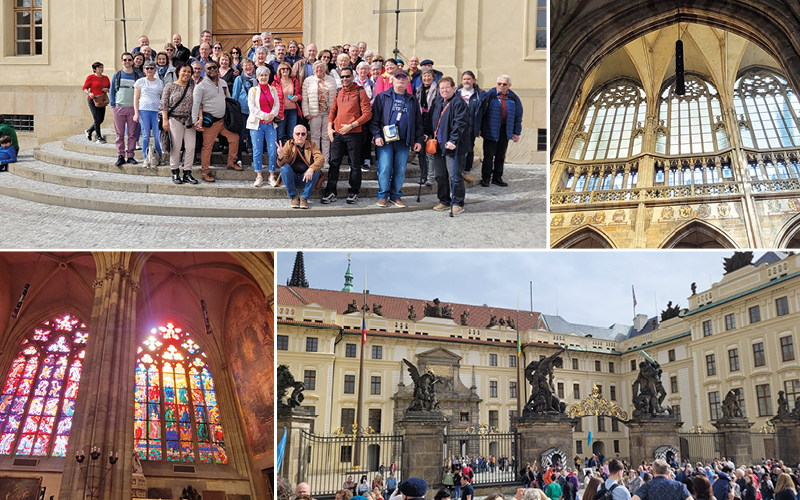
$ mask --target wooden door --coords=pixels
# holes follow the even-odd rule
[[[303,0],[218,0],[213,2],[212,25],[213,39],[221,43],[224,51],[229,51],[234,45],[240,47],[245,55],[252,45],[252,36],[268,30],[275,36],[281,36],[286,45],[291,40],[303,42]]]

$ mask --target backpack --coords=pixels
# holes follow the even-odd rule
[[[241,110],[241,106],[239,102],[232,98],[225,98],[226,105],[226,109],[224,117],[224,126],[226,130],[237,134],[241,133],[244,123]]]
[[[357,98],[358,102],[359,112],[361,112],[361,96],[360,98],[362,88],[364,87],[359,87],[359,89],[357,93]],[[336,90],[334,101],[335,99],[335,102],[337,98],[339,93],[343,87]]]
[[[610,489],[606,489],[605,482],[594,496],[592,500],[613,500],[613,493],[612,495],[613,490],[617,488],[619,485],[618,483],[613,485]]]

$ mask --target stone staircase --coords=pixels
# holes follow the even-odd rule
[[[390,204],[385,208],[376,206],[378,187],[376,161],[369,172],[362,172],[362,185],[356,205],[346,205],[349,166],[342,165],[337,191],[338,201],[329,205],[320,204],[321,190],[315,190],[310,201],[311,210],[290,209],[285,187],[274,188],[265,183],[260,189],[252,186],[255,176],[250,155],[243,155],[244,171],[227,170],[225,166],[226,157],[219,153],[212,154],[212,168],[218,182],[193,185],[172,183],[169,165],[148,169],[141,166],[142,152],[137,150],[134,157],[141,162],[136,165],[114,166],[117,156],[113,132],[106,131],[107,144],[90,143],[82,133],[20,153],[19,162],[9,165],[8,172],[0,176],[0,195],[48,204],[81,209],[138,214],[204,217],[287,217],[340,216],[430,209],[437,202],[435,186],[421,186],[420,203],[416,201],[419,185],[420,167],[409,163],[402,195],[409,208],[400,209]],[[200,178],[200,166],[194,165],[195,177]]]

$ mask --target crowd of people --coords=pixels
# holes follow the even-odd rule
[[[480,185],[508,186],[503,179],[505,157],[509,141],[519,141],[523,109],[507,75],[498,76],[495,87],[485,91],[478,86],[474,72],[467,70],[455,79],[433,68],[434,61],[413,56],[407,61],[379,56],[364,43],[339,45],[320,51],[316,45],[284,40],[267,32],[254,36],[247,54],[237,45],[226,51],[208,30],[202,32],[198,45],[189,50],[178,33],[160,51],[151,47],[148,36],[139,37],[139,46],[121,55],[121,68],[109,79],[101,62],[95,62],[83,88],[94,121],[86,131],[87,140],[105,143],[101,130],[107,105],[112,107],[118,166],[138,164],[133,154],[140,139],[146,166],[158,166],[168,151],[173,182],[197,184],[191,166],[200,162],[204,182],[216,182],[210,166],[213,148],[227,153],[227,169],[243,170],[242,151],[253,152],[254,188],[264,185],[262,155],[266,155],[269,186],[285,185],[291,208],[307,208],[313,188],[322,186],[328,168],[321,203],[336,203],[340,167],[347,154],[350,167],[347,204],[357,203],[363,173],[373,168],[371,160],[373,146],[377,157],[378,206],[406,207],[402,199],[409,155],[415,154],[421,169],[420,184],[437,185],[437,211],[464,212],[465,182],[475,182],[471,175],[476,137],[484,139]]]

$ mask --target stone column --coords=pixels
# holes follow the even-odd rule
[[[729,458],[736,464],[753,463],[752,451],[750,435],[750,428],[755,424],[743,418],[731,418],[718,420],[711,423],[724,435],[724,450],[721,450],[722,455]]]
[[[128,410],[133,401],[133,383],[136,351],[135,338],[136,295],[139,288],[138,280],[145,254],[125,252],[93,253],[96,262],[97,278],[94,283],[95,295],[92,317],[87,320],[89,336],[78,397],[73,421],[59,497],[64,500],[81,500],[84,496],[85,479],[75,458],[76,451],[83,450],[87,457],[83,465],[88,463],[91,446],[99,447],[101,454],[97,462],[98,466],[109,467],[108,455],[111,451],[118,453],[119,459],[105,479],[98,493],[98,498],[129,500],[132,494],[133,428],[133,412]]]
[[[421,478],[428,483],[428,497],[432,498],[441,485],[444,455],[445,429],[449,423],[441,412],[406,412],[402,419],[395,423],[403,435],[402,476],[403,480],[413,477]]]
[[[277,432],[275,437],[276,447],[286,431],[287,439],[282,460],[281,470],[275,474],[288,478],[291,484],[296,485],[304,479],[305,471],[306,460],[302,459],[303,451],[301,447],[301,431],[310,432],[313,423],[316,416],[308,410],[300,409],[290,409],[283,407],[278,409]]]
[[[644,460],[650,462],[654,460],[656,450],[663,446],[672,446],[678,453],[680,449],[679,428],[681,424],[674,416],[658,416],[642,415],[628,420],[631,466],[638,466]]]
[[[783,418],[776,417],[770,421],[775,428],[775,436],[777,444],[776,456],[782,460],[787,464],[794,464],[800,462],[800,419],[796,418]]]
[[[560,450],[564,455],[564,466],[573,458],[573,428],[577,421],[563,414],[537,414],[515,419],[514,425],[519,433],[519,446],[518,469],[521,469],[525,462],[541,464],[542,455],[550,449]]]

